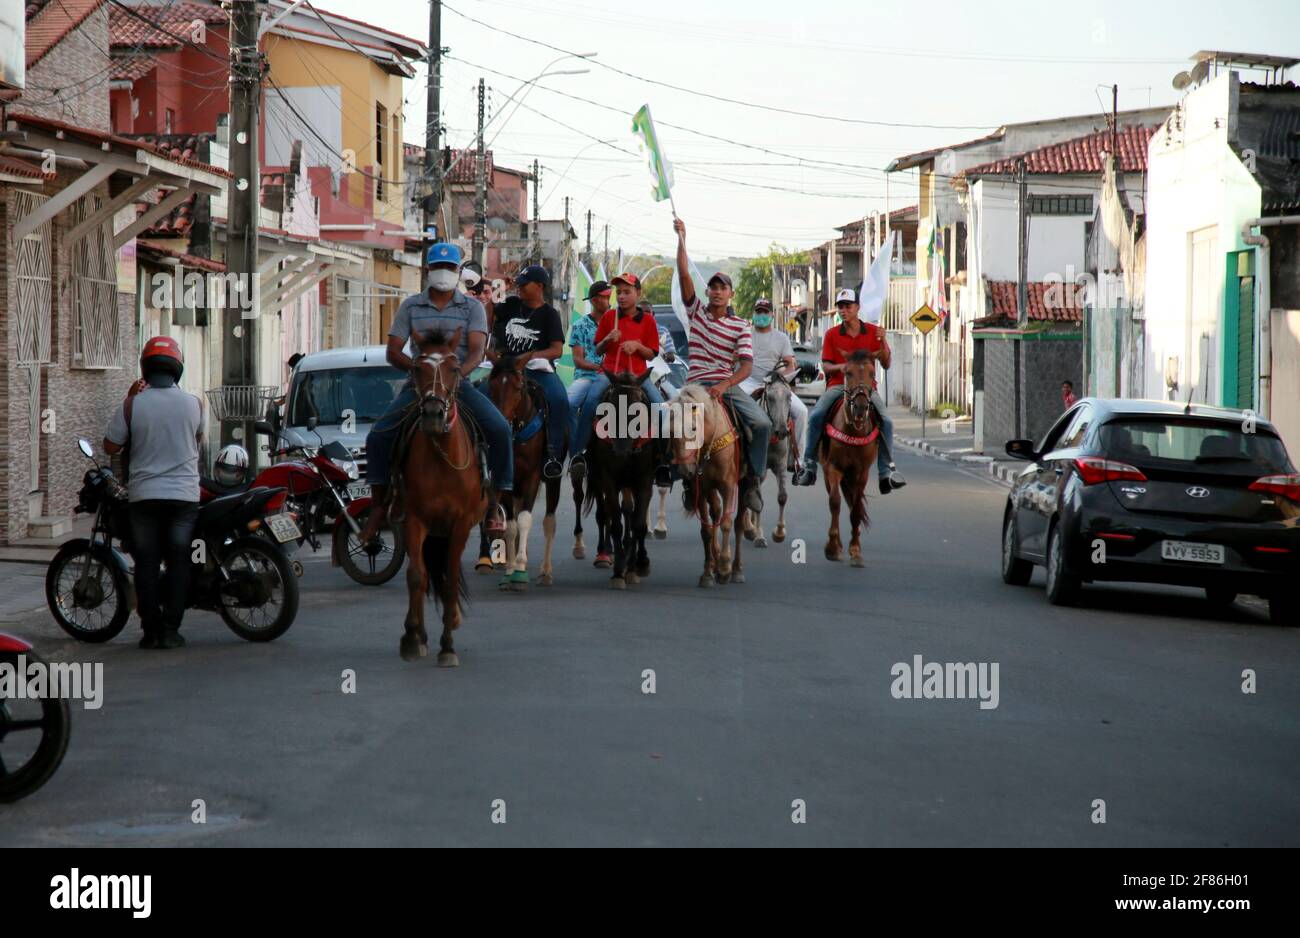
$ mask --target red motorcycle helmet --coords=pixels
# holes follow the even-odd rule
[[[167,336],[155,336],[146,342],[141,352],[140,359],[141,373],[147,376],[151,372],[160,370],[170,374],[179,382],[184,369],[183,355],[179,344],[174,338]]]

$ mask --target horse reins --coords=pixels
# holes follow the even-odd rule
[[[422,414],[425,404],[431,399],[442,404],[448,413],[442,436],[448,434],[456,427],[458,420],[458,403],[455,389],[450,389],[443,397],[437,394],[438,390],[444,388],[440,367],[445,353],[425,353],[419,356],[419,360],[433,365],[433,385],[429,390],[422,392],[418,401],[411,406],[418,406]],[[462,471],[468,467],[474,458],[473,446],[466,460],[461,466],[454,463],[439,443],[437,437],[430,434],[430,440],[435,449],[448,465],[455,471]]]

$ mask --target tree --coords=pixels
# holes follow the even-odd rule
[[[665,305],[671,303],[671,286],[672,278],[675,274],[675,268],[668,266],[661,266],[650,272],[643,282],[643,298],[655,305]]]
[[[759,297],[768,296],[773,300],[774,305],[780,303],[777,298],[770,297],[773,264],[806,264],[809,260],[809,251],[791,251],[773,242],[766,253],[749,261],[741,270],[735,286],[733,305],[737,314],[745,318],[751,318],[754,303]]]

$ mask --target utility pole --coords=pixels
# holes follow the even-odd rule
[[[592,212],[588,209],[586,221],[586,264],[589,273],[595,273],[591,270],[593,249],[592,244]]]
[[[540,175],[540,168],[539,161],[535,158],[533,168],[533,225],[532,238],[536,259],[536,263],[542,263],[542,254],[540,240],[540,202],[539,197]]]
[[[485,91],[485,81],[481,78],[478,84],[478,108],[477,131],[475,221],[472,250],[473,259],[481,265],[483,261],[486,226],[486,160],[484,143]]]
[[[257,328],[260,302],[258,277],[259,179],[259,154],[260,98],[264,61],[258,50],[258,28],[266,0],[234,0],[232,7],[232,40],[230,46],[230,166],[232,177],[228,192],[229,218],[226,264],[229,273],[235,275],[238,301],[231,303],[229,292],[222,318],[222,384],[228,389],[240,387],[250,388],[244,393],[228,390],[223,412],[234,417],[222,417],[221,443],[237,442],[252,449],[256,461],[257,449],[253,444],[252,421],[257,405],[251,386],[257,385]]]
[[[1024,338],[1023,333],[1028,321],[1027,297],[1028,205],[1026,164],[1022,156],[1016,160],[1016,175],[1018,183],[1017,209],[1018,213],[1018,262],[1017,285],[1017,327],[1023,332],[1015,344],[1017,350],[1015,366],[1014,385],[1016,408],[1016,438],[1023,436],[1022,418],[1023,404]]]
[[[604,226],[604,248],[602,260],[602,265],[608,274],[609,247],[608,243],[609,227],[607,222]]]
[[[440,128],[440,61],[442,52],[441,43],[441,0],[430,0],[428,79],[424,170],[425,182],[429,184],[429,195],[424,205],[423,227],[426,237],[431,227],[436,229],[438,222],[437,214],[441,206],[442,190],[441,168],[438,164]],[[422,238],[421,261],[421,288],[423,288],[427,274],[427,245]]]
[[[1118,86],[1112,84],[1112,121],[1111,119],[1112,143],[1111,150],[1112,154],[1118,156],[1117,151],[1118,111],[1117,101],[1118,97]]]

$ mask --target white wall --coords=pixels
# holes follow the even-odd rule
[[[1230,147],[1230,128],[1235,122],[1237,77],[1227,73],[1185,95],[1178,108],[1153,137],[1149,146],[1147,254],[1145,304],[1146,329],[1145,396],[1157,399],[1168,399],[1165,378],[1166,362],[1176,356],[1179,387],[1176,398],[1185,401],[1190,390],[1197,402],[1221,403],[1223,290],[1227,252],[1245,248],[1239,231],[1243,222],[1260,214],[1261,194],[1259,186]],[[1193,324],[1192,254],[1194,233],[1198,238],[1213,237],[1213,254],[1207,268],[1210,316]],[[1208,348],[1208,361],[1201,359],[1202,348]],[[1208,343],[1201,342],[1200,333],[1209,333]],[[1207,388],[1203,377],[1208,369],[1211,376]]]

